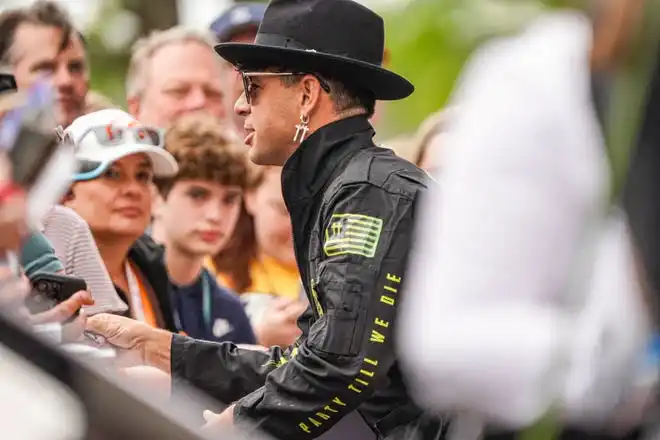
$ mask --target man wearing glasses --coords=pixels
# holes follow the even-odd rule
[[[248,422],[281,439],[312,439],[321,435],[356,408],[379,438],[438,438],[440,424],[427,418],[410,400],[397,367],[392,336],[412,237],[414,209],[419,195],[427,190],[424,172],[371,142],[375,132],[368,121],[377,100],[400,100],[413,93],[413,86],[405,79],[382,68],[384,33],[382,17],[351,0],[272,0],[268,7],[254,43],[223,43],[216,46],[217,53],[240,69],[245,89],[234,110],[245,117],[245,142],[249,147],[249,157],[255,164],[284,166],[282,180],[284,198],[291,216],[298,265],[313,315],[301,338],[288,350],[247,351],[230,344],[206,343],[161,331],[118,317],[106,315],[90,320],[88,328],[107,337],[110,343],[140,354],[143,362],[172,374],[175,388],[180,382],[189,382],[221,401],[235,404],[207,424],[208,429],[229,423]]]

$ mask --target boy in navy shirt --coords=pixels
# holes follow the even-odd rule
[[[240,212],[243,192],[248,176],[247,163],[239,146],[229,139],[226,131],[217,120],[209,116],[198,114],[185,116],[177,121],[167,132],[165,138],[165,147],[177,160],[180,169],[174,178],[155,180],[161,198],[154,210],[155,216],[152,233],[155,239],[165,245],[164,257],[171,285],[171,300],[175,324],[179,331],[195,338],[218,342],[229,341],[236,343],[255,344],[255,336],[241,302],[235,294],[219,286],[214,277],[204,267],[204,258],[220,250],[232,235]]]

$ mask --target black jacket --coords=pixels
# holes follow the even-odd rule
[[[129,251],[128,258],[139,270],[143,274],[151,288],[155,297],[153,300],[158,306],[158,313],[162,318],[163,324],[163,328],[173,332],[178,332],[174,322],[171,303],[169,293],[170,286],[166,267],[163,261],[164,247],[153,240],[150,236],[145,234],[136,241]],[[127,294],[117,287],[115,287],[121,298],[128,304]],[[125,316],[130,316],[130,310],[125,313]]]
[[[396,309],[404,281],[407,256],[411,244],[416,202],[427,186],[427,175],[410,163],[397,157],[389,150],[376,147],[372,141],[374,131],[365,117],[359,116],[339,121],[322,128],[310,136],[285,164],[282,177],[283,193],[292,221],[296,258],[312,311],[310,321],[300,323],[304,334],[294,346],[285,351],[275,347],[268,352],[245,351],[230,344],[210,344],[175,335],[172,345],[172,370],[177,379],[188,381],[226,403],[236,401],[234,418],[251,422],[272,435],[284,439],[310,439],[321,435],[348,413],[357,409],[380,438],[413,439],[436,438],[440,424],[426,419],[409,398],[397,365],[393,341]]]

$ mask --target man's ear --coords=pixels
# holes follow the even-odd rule
[[[301,114],[308,115],[312,114],[314,109],[318,106],[322,90],[317,78],[312,75],[307,75],[301,80],[302,93],[300,102],[301,108]]]
[[[137,96],[134,96],[127,99],[127,105],[128,111],[130,115],[137,119],[141,109],[140,100]]]

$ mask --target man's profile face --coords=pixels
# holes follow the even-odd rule
[[[18,89],[30,88],[40,78],[48,78],[53,86],[56,94],[57,118],[60,125],[67,126],[76,118],[82,114],[89,85],[89,74],[84,45],[79,37],[75,32],[70,36],[69,43],[63,50],[59,50],[63,38],[62,31],[55,27],[25,23],[20,25],[15,32],[11,55]]]
[[[141,122],[166,129],[180,115],[197,111],[203,111],[221,119],[225,117],[223,97],[223,85],[222,64],[211,48],[198,42],[185,42],[167,45],[158,50],[148,62],[145,71],[145,85],[142,96],[134,98],[136,102],[131,104],[131,111]]]
[[[249,105],[244,92],[240,97],[235,106],[236,113],[245,116],[244,134],[250,160],[257,165],[267,165],[282,166],[297,147],[293,140],[300,117],[296,110],[300,95],[299,86],[286,87],[279,76],[255,76],[250,79],[253,85]]]
[[[225,72],[225,88],[226,92],[225,101],[226,114],[231,116],[234,127],[239,134],[243,133],[243,129],[245,118],[235,113],[233,110],[235,104],[243,92],[243,87],[240,75],[233,66],[227,65]],[[252,43],[256,37],[257,31],[257,27],[253,27],[249,29],[233,35],[229,41],[237,43]]]

